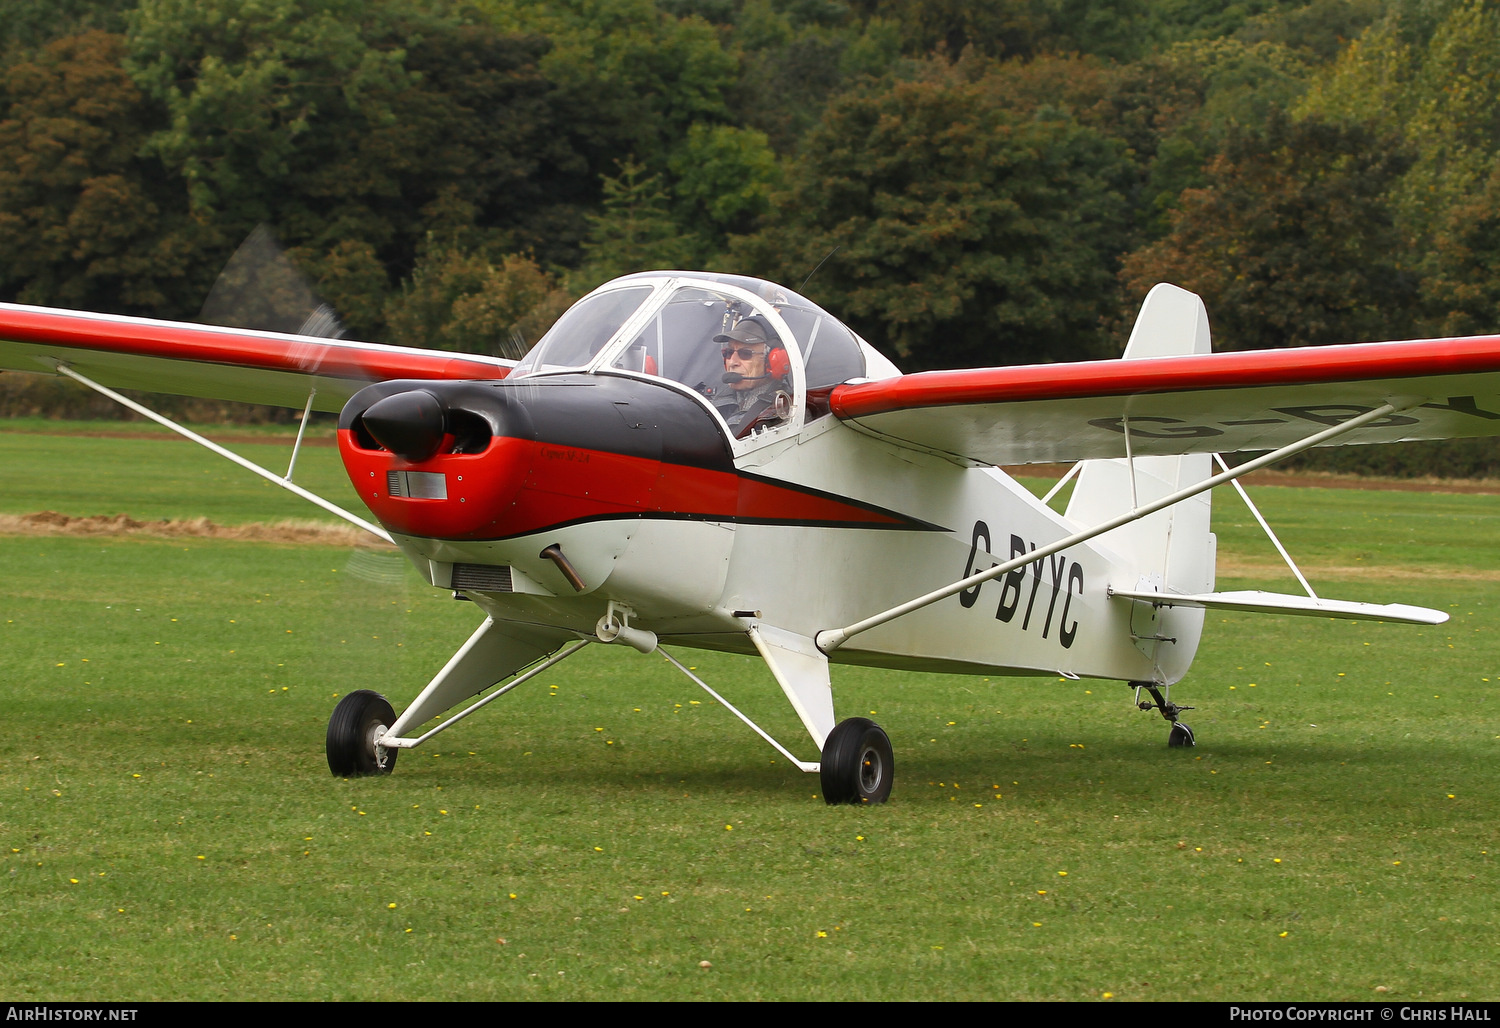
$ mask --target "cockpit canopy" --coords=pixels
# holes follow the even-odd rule
[[[604,285],[570,308],[516,367],[510,378],[564,371],[585,371],[641,373],[673,381],[707,399],[733,426],[733,418],[725,413],[749,384],[736,386],[729,370],[729,349],[770,356],[762,392],[779,391],[785,398],[776,400],[757,425],[799,422],[827,413],[827,393],[831,386],[870,375],[870,356],[878,364],[872,377],[883,377],[895,371],[845,326],[810,301],[776,284],[748,277],[702,273],[657,272],[627,276]],[[741,339],[752,340],[748,351]]]

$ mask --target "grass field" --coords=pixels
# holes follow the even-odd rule
[[[1168,752],[1161,718],[1133,710],[1118,683],[1005,680],[835,669],[841,713],[875,711],[897,747],[896,793],[883,808],[826,808],[817,788],[656,657],[599,648],[573,659],[422,749],[405,753],[389,779],[334,780],[323,763],[323,732],[337,693],[372,686],[402,706],[472,629],[476,614],[375,555],[345,549],[143,537],[0,536],[6,580],[0,619],[0,841],[1,997],[27,999],[1388,999],[1496,999],[1500,934],[1495,899],[1500,731],[1500,565],[1497,497],[1265,488],[1253,493],[1326,595],[1439,606],[1454,616],[1441,628],[1214,615],[1193,671],[1173,697],[1192,706],[1198,749]],[[297,501],[180,442],[0,432],[1,514],[40,511],[246,521],[310,516]],[[1224,587],[1295,588],[1231,493],[1216,498]],[[750,660],[684,651],[702,675],[771,705],[769,677]],[[348,498],[334,450],[305,451],[297,479]],[[235,447],[284,468],[289,438]],[[796,740],[789,713],[767,719]]]

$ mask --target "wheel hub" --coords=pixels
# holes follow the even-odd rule
[[[883,776],[883,761],[879,752],[872,747],[866,747],[861,754],[860,767],[860,782],[861,792],[865,794],[873,794],[879,786]]]
[[[389,750],[377,744],[376,740],[381,738],[388,732],[388,726],[378,722],[369,727],[366,738],[366,743],[373,755],[377,768],[384,769],[389,759]]]

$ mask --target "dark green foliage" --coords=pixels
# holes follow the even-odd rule
[[[1270,42],[1290,48],[1305,50],[1320,60],[1333,60],[1344,46],[1357,37],[1380,16],[1385,5],[1379,0],[1315,0],[1303,7],[1285,7],[1253,17],[1235,34],[1238,39],[1248,42]]]
[[[1493,333],[1500,329],[1500,166],[1496,168],[1479,192],[1454,206],[1435,231],[1428,257],[1432,270],[1422,283],[1428,319],[1427,330],[1446,335],[1463,335]]]
[[[1387,203],[1387,192],[1410,163],[1396,142],[1357,125],[1337,125],[1313,119],[1296,121],[1276,112],[1262,128],[1233,131],[1224,152],[1209,165],[1207,187],[1184,192],[1168,238],[1129,255],[1122,272],[1127,304],[1133,307],[1155,281],[1171,281],[1203,295],[1220,349],[1255,349],[1401,337],[1411,324],[1417,292],[1417,279],[1403,267],[1401,242]]]
[[[1493,438],[1473,438],[1387,445],[1361,446],[1338,446],[1312,449],[1275,465],[1278,470],[1314,471],[1396,478],[1479,479],[1500,479],[1500,440]]]
[[[1120,190],[1129,175],[1120,145],[1057,110],[1019,117],[997,103],[983,81],[969,82],[957,75],[935,74],[919,82],[901,82],[840,97],[808,139],[762,231],[739,241],[733,255],[746,269],[798,284],[835,246],[841,251],[819,271],[811,295],[845,316],[870,342],[904,358],[910,367],[950,367],[1083,357],[1093,353],[1093,327],[1110,292],[1110,267],[1126,236],[1127,204]]]
[[[610,279],[637,271],[678,269],[691,265],[692,243],[681,237],[669,211],[669,198],[661,185],[661,176],[647,173],[645,166],[631,158],[620,163],[618,175],[605,178],[603,210],[591,219],[590,237],[584,244],[585,260],[574,276],[574,292],[581,294]]]
[[[518,360],[574,299],[531,259],[511,254],[494,263],[482,255],[454,247],[434,246],[427,250],[401,291],[389,300],[384,313],[392,342],[404,345],[496,355]]]
[[[578,0],[542,5],[497,2],[496,24],[547,36],[553,48],[539,66],[553,91],[553,101],[565,117],[564,127],[586,158],[597,183],[590,199],[598,201],[597,176],[615,174],[615,162],[632,153],[653,171],[661,171],[670,148],[697,122],[722,122],[730,117],[726,98],[737,72],[736,58],[723,47],[718,30],[697,17],[672,18],[649,0],[618,0],[612,3],[588,3]]]
[[[588,164],[576,151],[537,64],[551,44],[537,36],[507,36],[486,25],[391,4],[370,5],[339,0],[285,0],[242,12],[242,0],[205,3],[156,0],[144,5],[132,28],[131,44],[136,78],[171,114],[171,126],[153,135],[149,148],[190,182],[193,211],[236,235],[263,221],[275,224],[287,244],[309,249],[319,260],[353,239],[371,246],[392,278],[408,273],[427,230],[475,227],[501,236],[511,249],[534,248],[563,259],[583,234],[579,206],[594,190]]]
[[[0,53],[14,52],[40,48],[55,40],[93,30],[121,33],[125,29],[129,11],[135,7],[136,0],[13,0],[0,0]]]
[[[151,133],[163,125],[163,112],[143,95],[121,68],[122,37],[95,31],[60,39],[32,55],[12,58],[0,71],[0,224],[0,295],[25,302],[180,317],[195,310],[212,279],[212,272],[195,264],[203,247],[218,238],[215,228],[189,218],[180,182],[141,150]]]

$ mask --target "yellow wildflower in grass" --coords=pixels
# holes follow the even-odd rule
[[[827,938],[828,936],[826,931],[819,930],[816,934],[816,938]]]

